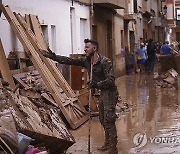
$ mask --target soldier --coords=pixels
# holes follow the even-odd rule
[[[99,109],[99,118],[100,122],[104,129],[105,133],[105,141],[104,145],[100,148],[98,150],[104,151],[115,154],[118,153],[116,145],[117,145],[117,132],[115,124],[116,118],[115,109],[118,99],[118,93],[117,88],[115,84],[115,80],[112,63],[111,62],[108,58],[98,53],[98,44],[96,41],[89,39],[85,39],[84,41],[85,45],[85,49],[84,50],[86,54],[86,56],[85,57],[77,58],[71,58],[63,56],[57,55],[50,50],[48,52],[44,50],[43,49],[42,53],[44,56],[49,58],[62,64],[74,65],[79,66],[85,67],[88,71],[89,76],[91,73],[91,62],[93,66],[92,77],[92,81],[90,81],[89,87],[92,89],[97,89],[101,91],[98,105]]]

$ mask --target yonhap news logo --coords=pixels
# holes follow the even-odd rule
[[[138,133],[136,134],[135,134],[133,138],[133,142],[135,146],[135,147],[139,148],[144,147],[147,143],[154,144],[180,144],[180,136],[158,136],[150,137],[148,138],[146,134],[147,133]]]
[[[133,142],[136,147],[139,148],[143,147],[147,144],[148,140],[147,142],[147,137],[146,133],[137,133],[133,138]]]

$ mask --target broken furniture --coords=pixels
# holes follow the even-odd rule
[[[35,139],[34,144],[35,145],[40,146],[44,146],[48,149],[49,149],[51,153],[62,153],[70,147],[75,141],[73,137],[69,131],[67,129],[60,117],[59,114],[58,108],[51,105],[46,104],[45,102],[41,101],[41,106],[36,107],[38,106],[31,101],[26,97],[21,95],[18,91],[15,93],[6,89],[5,87],[1,88],[0,89],[0,101],[1,99],[0,107],[0,113],[4,113],[7,112],[12,114],[14,120],[15,120],[17,131],[27,135],[34,139]],[[7,117],[5,121],[0,121],[3,127],[3,129],[6,125],[8,129],[13,128],[14,125],[10,126],[11,122],[7,121]],[[2,119],[2,114],[0,114],[0,119]],[[12,139],[13,144],[14,140]],[[37,102],[41,100],[37,100]]]

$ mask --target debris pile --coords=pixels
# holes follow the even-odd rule
[[[178,84],[178,80],[179,74],[175,71],[177,70],[171,69],[169,70],[164,74],[159,75],[157,74],[154,75],[154,79],[156,79],[156,86],[163,88],[176,88],[177,90]]]
[[[6,135],[6,138],[2,138],[6,141],[5,142],[12,150],[16,150],[17,146],[17,139],[16,139],[18,135],[13,131],[8,128],[14,128],[13,130],[17,130],[17,131],[30,137],[34,139],[32,144],[35,148],[39,149],[48,150],[53,153],[58,152],[60,153],[64,151],[75,142],[73,137],[67,129],[60,117],[60,110],[52,104],[48,104],[48,102],[39,97],[30,96],[29,98],[21,94],[21,89],[18,88],[15,93],[5,86],[1,86],[0,91],[0,101],[1,99],[0,108],[0,121],[1,129],[7,130],[8,134],[14,134],[12,135]],[[11,116],[11,122],[6,120],[2,120],[5,115]],[[11,142],[7,142],[8,139],[14,143],[14,147]],[[0,137],[4,137],[3,136],[0,130]],[[3,127],[8,126],[7,129]],[[27,144],[27,151],[29,146]],[[12,123],[13,120],[15,124]],[[16,129],[15,128],[16,125]]]
[[[118,100],[118,102],[116,106],[116,114],[118,118],[121,114],[121,113],[126,112],[128,112],[130,110],[130,106],[127,102],[123,101],[121,97],[119,95]]]

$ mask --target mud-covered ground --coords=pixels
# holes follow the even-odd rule
[[[116,82],[120,94],[123,101],[127,102],[130,106],[129,111],[117,113],[118,117],[116,123],[118,134],[118,154],[128,154],[140,153],[153,154],[180,154],[180,105],[179,107],[180,99],[180,90],[173,88],[163,88],[157,87],[154,80],[152,75],[137,74],[135,75],[129,75],[118,78]],[[89,126],[91,126],[91,133],[90,138],[91,144],[91,153],[100,154],[106,152],[101,152],[96,149],[103,144],[104,140],[103,128],[101,126],[99,122],[98,117],[93,117],[91,121],[91,125],[87,122],[79,128],[77,130],[71,131],[77,142],[67,150],[67,154],[84,154],[88,153],[88,138]]]

